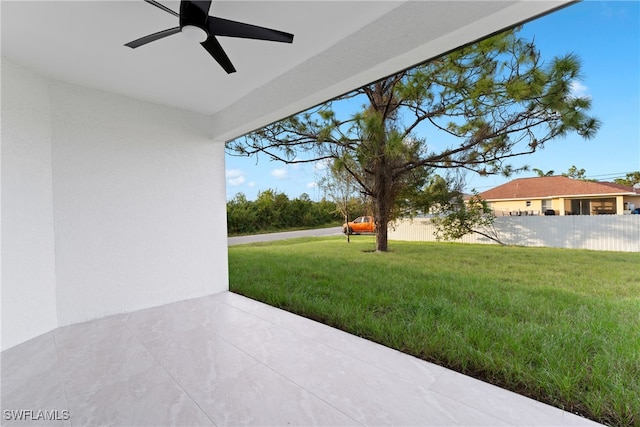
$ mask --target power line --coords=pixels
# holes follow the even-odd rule
[[[605,174],[591,175],[586,178],[591,179],[600,178],[603,179],[609,179],[626,178],[627,175],[632,173],[634,172],[619,172],[617,173],[611,173]]]

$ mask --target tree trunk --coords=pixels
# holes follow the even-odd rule
[[[346,235],[347,243],[350,243],[350,236],[349,227],[348,222],[349,224],[349,218],[347,205],[345,202],[345,223],[347,224],[346,229]]]
[[[381,221],[376,218],[376,252],[388,252],[388,222]]]
[[[388,200],[389,191],[383,187],[382,191],[380,191],[374,201],[374,216],[376,240],[376,251],[381,252],[388,252],[388,224],[391,213],[391,208],[393,201]]]

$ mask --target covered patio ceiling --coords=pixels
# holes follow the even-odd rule
[[[293,45],[221,37],[220,42],[238,71],[228,76],[205,50],[178,34],[135,49],[124,47],[125,43],[154,32],[177,26],[177,18],[141,0],[111,1],[2,1],[2,56],[58,80],[204,114],[212,139],[228,140],[390,74],[421,62],[472,41],[571,3],[565,0],[529,1],[213,1],[210,15],[278,29],[295,34]],[[174,11],[179,11],[179,1],[159,1]]]

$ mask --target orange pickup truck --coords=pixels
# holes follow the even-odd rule
[[[375,233],[375,224],[373,216],[362,216],[357,218],[353,221],[343,224],[343,233],[346,234]]]

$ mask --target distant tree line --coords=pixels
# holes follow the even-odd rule
[[[244,193],[239,193],[227,202],[227,220],[228,234],[241,234],[256,233],[296,228],[308,228],[322,226],[329,224],[342,224],[343,218],[335,203],[324,198],[320,201],[312,201],[308,194],[304,193],[297,198],[291,199],[285,194],[269,189],[259,193],[255,201],[248,200]]]

